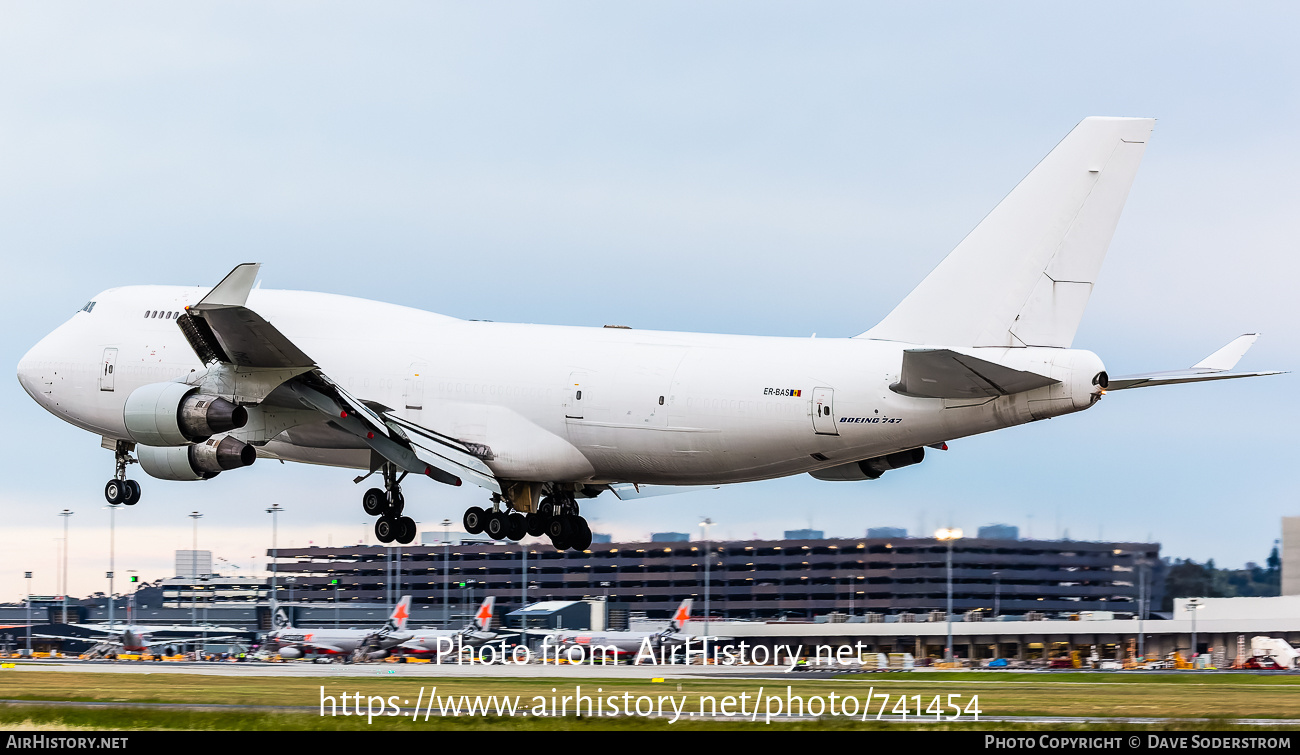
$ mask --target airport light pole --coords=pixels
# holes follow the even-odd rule
[[[112,630],[115,624],[115,600],[114,581],[115,559],[115,515],[117,507],[111,505],[107,507],[110,513],[110,566],[107,576],[109,583],[109,591],[108,595],[109,603],[109,629]]]
[[[269,604],[272,617],[275,615],[278,605],[277,587],[278,559],[278,514],[284,509],[277,503],[273,503],[265,512],[272,515],[273,526],[272,567],[271,595]]]
[[[1186,605],[1186,609],[1191,613],[1191,647],[1189,653],[1189,660],[1194,659],[1197,654],[1197,642],[1196,619],[1197,610],[1202,606],[1198,598],[1191,598]]]
[[[26,635],[27,657],[31,658],[32,650],[31,617],[31,582],[33,574],[31,571],[25,571],[25,578],[27,585],[26,620]]]
[[[949,663],[953,661],[952,621],[953,605],[953,590],[952,567],[953,541],[962,537],[962,530],[953,528],[942,528],[935,533],[936,538],[947,543],[946,571],[947,575],[947,609],[946,613],[947,633],[947,644],[945,650],[945,662]]]
[[[1145,586],[1146,570],[1146,564],[1144,560],[1138,564],[1139,578],[1138,634],[1138,657],[1145,659],[1144,638],[1144,623],[1146,604]]]
[[[995,619],[1000,615],[1000,572],[995,571],[991,574],[994,580],[994,592],[993,615]]]
[[[704,565],[705,599],[704,622],[704,636],[708,637],[711,613],[710,592],[711,585],[710,572],[711,553],[709,551],[709,529],[714,523],[711,518],[705,517],[700,523],[704,538]]]
[[[68,581],[68,570],[67,566],[68,556],[68,519],[74,512],[68,509],[64,509],[59,515],[63,518],[64,523],[63,550],[62,581],[61,592],[62,592],[61,611],[61,623],[67,623],[67,603]]]
[[[340,581],[337,577],[331,580],[334,590],[334,600],[335,612],[334,624],[336,628],[339,626],[340,619],[339,596],[339,585]]]
[[[191,563],[191,619],[192,626],[197,626],[197,590],[198,568],[197,543],[197,526],[198,522],[203,516],[200,512],[194,511],[187,516],[193,521],[192,540]]]
[[[444,528],[444,565],[443,598],[442,602],[443,606],[443,628],[450,626],[449,589],[449,556],[450,544],[449,529],[452,524],[451,520],[446,518],[440,523]]]

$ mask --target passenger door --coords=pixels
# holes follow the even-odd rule
[[[428,367],[427,361],[414,362],[409,366],[405,381],[404,391],[405,395],[405,409],[410,410],[422,410],[425,377]]]
[[[813,424],[815,433],[825,435],[838,435],[833,406],[833,389],[826,387],[818,387],[813,389]]]
[[[115,379],[114,375],[116,358],[118,353],[118,348],[104,348],[103,357],[101,367],[101,373],[99,377],[99,387],[101,391],[114,391]]]
[[[583,400],[585,386],[587,382],[587,372],[574,372],[570,374],[569,383],[566,387],[564,408],[566,419],[583,419],[585,415]]]

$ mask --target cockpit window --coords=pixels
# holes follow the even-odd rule
[[[96,303],[95,301],[91,301],[84,305],[82,309],[79,311],[83,311],[89,313],[92,311]]]

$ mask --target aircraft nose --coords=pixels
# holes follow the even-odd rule
[[[46,350],[45,346],[47,337],[30,349],[19,361],[17,367],[17,376],[21,386],[35,401],[41,402],[42,394],[39,389],[40,379],[39,370],[40,356]]]

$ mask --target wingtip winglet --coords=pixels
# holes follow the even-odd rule
[[[249,294],[257,278],[261,263],[240,263],[229,273],[199,302],[198,307],[241,307],[245,305]]]

